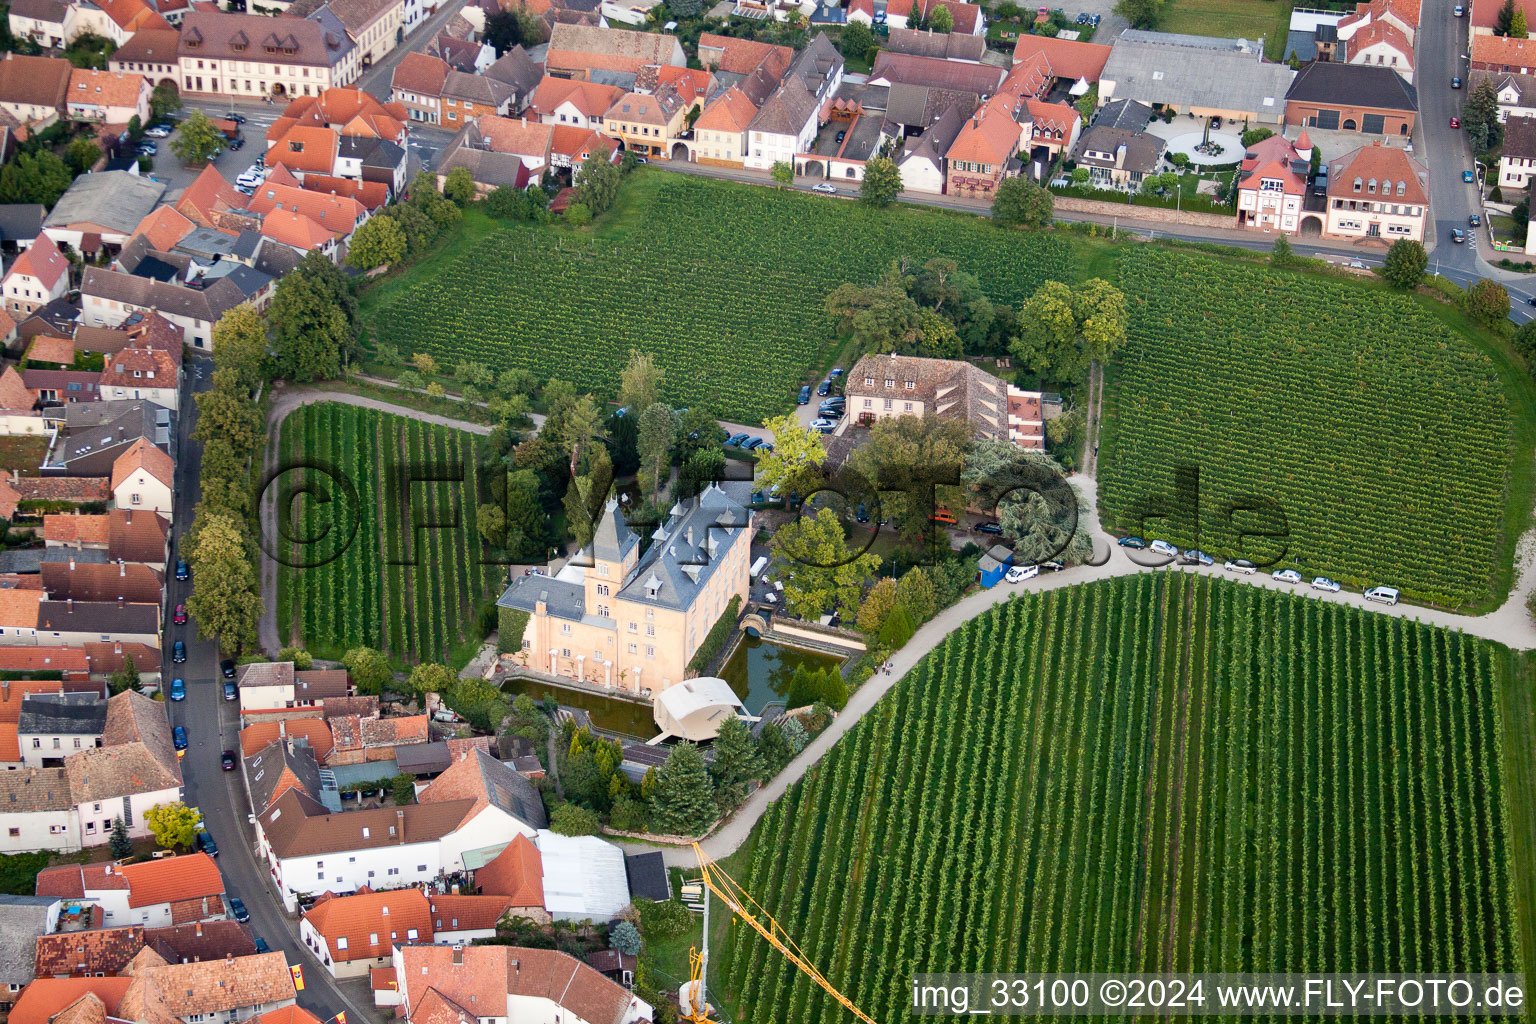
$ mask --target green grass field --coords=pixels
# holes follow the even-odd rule
[[[1507,591],[1509,557],[1524,520],[1506,521],[1506,509],[1524,493],[1525,461],[1518,457],[1530,419],[1508,388],[1495,359],[1415,299],[1378,288],[1143,246],[1123,251],[1118,279],[1131,305],[1131,341],[1115,362],[1104,424],[1099,482],[1103,520],[1118,533],[1161,537],[1226,558],[1248,557],[1261,564],[1283,551],[1279,564],[1362,588],[1383,584],[1399,587],[1408,598],[1453,607],[1494,607]],[[1199,469],[1199,505],[1171,500],[1179,465]],[[1275,541],[1242,537],[1272,524],[1288,535]],[[1166,519],[1143,519],[1147,501],[1170,512]],[[1227,514],[1227,508],[1261,504],[1276,510]]]
[[[522,365],[543,377],[558,376],[605,397],[614,393],[631,347],[654,353],[668,373],[664,396],[679,405],[705,404],[721,417],[751,424],[788,409],[799,386],[830,368],[836,342],[824,310],[825,296],[844,281],[872,282],[896,259],[918,265],[937,254],[951,257],[979,276],[994,299],[1017,305],[1046,277],[1071,277],[1070,247],[1056,235],[1001,232],[976,217],[909,208],[873,210],[851,202],[646,170],[626,182],[619,208],[592,234],[547,227],[499,226],[476,214],[450,243],[430,259],[363,291],[362,320],[375,341],[395,344],[403,355],[428,351],[448,367],[470,358],[499,369]]]
[[[319,657],[336,658],[353,646],[381,648],[400,663],[454,661],[464,645],[482,639],[477,612],[503,570],[482,560],[482,546],[474,526],[479,483],[472,435],[402,417],[335,403],[317,403],[297,409],[283,421],[279,448],[286,465],[315,467],[292,470],[279,479],[294,492],[294,524],[279,572],[278,628]]]
[[[1530,909],[1530,672],[1498,645],[1386,616],[1209,578],[1170,572],[1022,596],[966,624],[924,660],[801,781],[771,807],[755,832],[750,865],[735,876],[833,983],[881,1024],[908,1020],[914,972],[1520,971]],[[853,1020],[763,941],[738,924],[713,959],[714,987],[737,1018],[757,1023]]]
[[[1278,0],[1168,0],[1157,25],[1159,31],[1226,38],[1242,38],[1256,42],[1261,36],[1265,41],[1266,56],[1277,62],[1289,56],[1284,51],[1292,5]]]

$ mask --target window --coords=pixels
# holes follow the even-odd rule
[[[893,401],[890,399],[884,399],[884,410],[888,411],[892,410],[893,406]]]
[[[369,932],[369,945],[378,945],[378,933],[374,932]]]
[[[904,383],[904,388],[907,390],[915,390],[915,380],[905,380]]]
[[[399,868],[389,868],[387,871],[387,875],[393,876],[399,874]]]
[[[631,633],[636,633],[638,630],[638,623],[631,621],[628,625],[628,631]]]
[[[653,646],[647,645],[646,650],[646,658],[655,658],[655,647]]]
[[[12,827],[8,829],[9,836],[13,838],[19,837],[21,833],[19,828]],[[93,824],[91,827],[94,828]]]
[[[337,950],[344,950],[348,949],[348,939],[344,936],[339,936],[336,941]]]
[[[865,386],[874,386],[875,382],[874,378],[866,376],[864,379]]]
[[[637,653],[637,645],[634,643],[630,643],[627,645],[628,653],[633,655]]]
[[[375,874],[375,870],[369,870],[367,873],[367,877],[372,878]]]
[[[652,637],[656,636],[655,627],[653,624],[648,624],[646,627],[646,634],[648,637]]]
[[[418,929],[414,928],[407,929],[407,937],[408,941],[415,941],[418,937]]]
[[[417,869],[418,873],[425,873],[428,867],[424,864],[418,864]]]
[[[885,386],[887,389],[894,388],[895,384],[895,380],[891,378],[887,378],[885,381]]]

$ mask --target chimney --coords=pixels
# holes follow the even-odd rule
[[[397,808],[396,812],[397,822],[397,845],[403,845],[405,842],[405,816],[403,808]]]
[[[1118,169],[1123,169],[1127,148],[1123,142],[1117,145],[1115,153],[1115,167]]]
[[[120,572],[120,578],[126,578],[126,566],[124,560],[120,559],[118,561]]]
[[[464,948],[462,944],[454,944],[452,948],[453,954],[453,965],[463,965],[463,950]],[[513,961],[515,966],[516,961]]]
[[[75,561],[72,555],[71,555],[68,562],[68,567],[70,572],[73,573],[75,570]]]
[[[198,938],[202,936],[202,921],[195,922],[195,934]]]
[[[73,609],[73,601],[72,597],[66,598],[67,612],[72,615]]]
[[[124,597],[120,595],[117,600],[117,605],[119,609],[123,609],[125,606],[125,602]]]

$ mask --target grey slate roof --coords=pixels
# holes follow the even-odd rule
[[[980,62],[986,51],[986,41],[985,37],[955,33],[942,33],[905,28],[891,28],[882,49],[891,52],[956,60]]]
[[[124,171],[106,171],[81,175],[75,179],[45,220],[45,226],[63,227],[76,223],[89,222],[128,235],[154,209],[165,191],[164,184]]]
[[[580,622],[585,617],[584,600],[584,591],[581,585],[539,574],[534,574],[517,578],[498,600],[498,607],[534,612],[539,601],[545,602],[547,613],[555,617]]]
[[[610,501],[605,508],[595,528],[593,539],[593,554],[595,558],[611,561],[623,561],[640,540],[628,527],[615,501]]]
[[[1395,110],[1418,111],[1417,91],[1391,68],[1373,65],[1348,64],[1331,62],[1313,62],[1298,71],[1285,99],[1308,103],[1337,104]]]
[[[549,826],[542,797],[530,781],[480,748],[475,748],[470,756],[475,758],[487,798],[491,804],[533,827],[541,829]]]
[[[618,594],[626,600],[652,603],[671,608],[688,607],[721,564],[716,551],[730,543],[732,531],[747,527],[749,520],[748,511],[713,484],[686,508],[674,506],[672,515],[664,525],[665,537],[656,539]]]
[[[898,165],[912,159],[928,159],[936,166],[942,167],[943,158],[966,122],[969,112],[957,104],[950,107],[920,136],[908,139]]]
[[[1156,170],[1164,148],[1164,141],[1143,131],[1135,131],[1095,124],[1080,139],[1074,157],[1079,163],[1104,168],[1116,167],[1115,159],[1106,160],[1084,155],[1090,150],[1115,154],[1121,145],[1125,147],[1125,155],[1118,168],[1133,173],[1146,173]]]
[[[222,278],[205,288],[196,289],[94,266],[85,268],[81,289],[82,295],[92,295],[141,307],[154,308],[164,313],[180,315],[212,324],[216,322],[229,310],[245,302],[248,297],[232,279]]]
[[[0,240],[22,242],[30,242],[41,232],[45,215],[45,207],[40,204],[0,204]]]
[[[403,148],[390,140],[371,137],[342,135],[338,140],[338,157],[359,159],[363,166],[393,170],[401,163],[405,155]]]
[[[160,632],[159,606],[151,604],[126,604],[121,607],[114,602],[92,601],[88,602],[74,601],[72,607],[65,601],[45,601],[40,603],[38,629],[49,631],[66,629],[75,632],[151,634]]]
[[[535,61],[521,45],[517,45],[485,69],[484,75],[513,87],[519,98],[529,97],[544,75],[544,65]]]
[[[1097,112],[1093,120],[1093,126],[1100,127],[1120,128],[1135,131],[1143,131],[1150,122],[1153,111],[1150,105],[1132,100],[1118,99],[1107,104]]]
[[[291,748],[281,740],[275,740],[260,751],[245,759],[246,773],[249,782],[253,806],[259,814],[264,812],[270,804],[277,785],[283,776],[285,766],[297,778],[306,796],[318,798],[322,788],[319,770],[312,750],[307,744],[294,742]]]
[[[1127,29],[1114,44],[1100,78],[1101,90],[1117,99],[1134,99],[1152,104],[1165,103],[1183,109],[1197,107],[1249,112],[1277,121],[1283,114],[1286,95],[1296,74],[1286,65],[1265,63],[1251,45],[1243,47],[1238,40],[1199,37]],[[1112,94],[1104,85],[1112,82]]]
[[[34,978],[37,938],[48,932],[50,908],[61,901],[51,897],[0,894],[0,984],[20,986],[30,983]]]
[[[662,853],[658,851],[625,855],[625,866],[631,895],[662,902],[671,898],[670,884]]]
[[[19,734],[38,735],[69,735],[98,736],[104,731],[107,714],[107,703],[94,693],[29,694],[23,698],[17,729]]]
[[[513,99],[518,94],[514,87],[500,80],[456,70],[451,70],[446,75],[442,91],[442,97],[472,101],[478,104],[484,104],[497,108]]]

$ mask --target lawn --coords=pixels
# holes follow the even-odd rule
[[[14,470],[25,476],[35,476],[39,474],[41,462],[48,452],[48,438],[40,435],[19,435],[0,437],[0,472],[7,474]]]
[[[1530,739],[1529,675],[1516,682],[1507,650],[1498,645],[1394,618],[1214,579],[1171,572],[1025,595],[966,624],[924,660],[762,819],[749,868],[735,876],[836,987],[876,1021],[909,1021],[912,974],[927,972],[1030,972],[1517,971],[1522,965],[1514,891],[1528,892],[1530,815],[1511,809],[1529,786],[1507,784],[1505,752]],[[738,925],[715,953],[712,975],[733,1019],[791,1024],[853,1020],[758,937]],[[1519,733],[1501,736],[1499,695],[1514,684],[1526,688]]]
[[[898,258],[916,266],[939,254],[978,274],[993,299],[1017,305],[1047,277],[1071,277],[1069,246],[1059,235],[999,232],[983,219],[905,207],[874,211],[857,203],[647,170],[638,171],[625,186],[619,206],[593,234],[558,227],[496,226],[478,214],[434,257],[363,292],[362,318],[372,341],[393,343],[403,355],[428,351],[446,365],[473,358],[496,369],[523,366],[543,377],[558,376],[605,397],[613,395],[631,347],[654,353],[667,373],[664,397],[681,406],[704,405],[723,418],[750,424],[791,408],[796,390],[831,367],[836,342],[823,306],[826,295],[845,281],[873,282]]]
[[[398,663],[446,661],[481,638],[478,610],[504,571],[485,556],[474,525],[480,482],[473,435],[401,417],[341,404],[319,403],[296,409],[283,423],[279,449],[287,466],[296,466],[278,478],[294,509],[292,525],[278,534],[297,539],[282,548],[277,619],[287,638],[321,657],[335,658],[357,645],[383,649]]]
[[[1289,56],[1283,51],[1288,32],[1292,5],[1274,0],[1168,0],[1157,25],[1158,31],[1227,38],[1241,38],[1256,42],[1261,36],[1265,41],[1266,57],[1277,62]]]
[[[1494,351],[1475,343],[1418,299],[1378,287],[1140,245],[1121,251],[1119,280],[1131,308],[1130,341],[1113,366],[1103,427],[1099,493],[1104,524],[1116,533],[1160,537],[1226,557],[1297,568],[1308,578],[1322,574],[1356,589],[1385,584],[1400,588],[1407,599],[1454,608],[1488,609],[1508,593],[1512,549],[1529,510],[1530,389]],[[1199,474],[1187,497],[1174,498],[1181,466]]]

